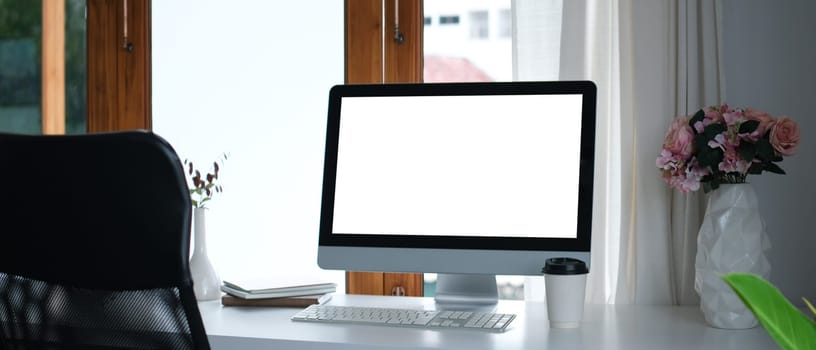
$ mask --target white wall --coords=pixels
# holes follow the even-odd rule
[[[770,260],[772,266],[771,279],[792,301],[800,303],[801,297],[816,300],[816,203],[816,161],[816,83],[816,47],[813,43],[816,26],[813,16],[816,11],[816,2],[809,0],[723,0],[723,34],[726,87],[726,102],[735,107],[753,107],[765,110],[774,115],[787,114],[800,124],[802,139],[798,154],[785,159],[780,165],[788,175],[765,174],[748,178],[756,188],[760,201],[760,208],[772,245]]]
[[[342,285],[343,272],[333,272],[327,275],[317,267],[316,259],[326,115],[329,87],[343,82],[343,2],[241,0],[229,1],[205,0],[153,1],[152,12],[153,123],[155,132],[167,139],[181,156],[202,164],[210,163],[224,151],[231,154],[221,173],[225,192],[214,197],[206,218],[210,258],[223,279],[234,280],[248,276],[274,278],[283,274],[294,273],[327,276]]]

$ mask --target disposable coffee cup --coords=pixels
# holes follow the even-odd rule
[[[588,268],[583,261],[571,258],[551,258],[546,260],[543,270],[545,278],[547,307],[549,323],[551,328],[575,328],[579,326],[582,318],[584,303],[586,279]]]

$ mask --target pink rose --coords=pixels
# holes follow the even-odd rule
[[[669,129],[666,134],[663,148],[675,154],[681,155],[684,158],[688,158],[691,156],[693,149],[692,150],[694,133],[689,124],[690,116],[682,116],[674,119]]]
[[[769,128],[770,124],[774,121],[771,115],[763,111],[762,111],[749,108],[744,111],[743,115],[746,120],[755,120],[759,122],[759,126],[757,127],[756,132],[761,136],[765,135]]]
[[[800,137],[798,124],[787,116],[781,116],[770,126],[770,143],[778,154],[784,156],[789,156],[794,154],[798,146]]]

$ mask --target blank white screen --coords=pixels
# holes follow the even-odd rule
[[[582,96],[570,95],[413,96],[387,97],[343,97],[341,111],[333,224],[333,233],[516,237],[576,238]]]

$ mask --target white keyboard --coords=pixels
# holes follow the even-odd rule
[[[379,308],[346,306],[312,305],[290,318],[294,321],[340,323],[365,324],[432,329],[446,329],[455,328],[496,332],[503,332],[514,318],[515,314],[507,314],[484,312],[456,311],[428,311],[405,309]]]

